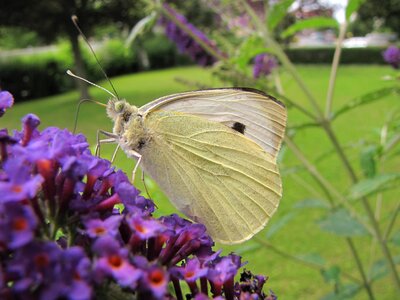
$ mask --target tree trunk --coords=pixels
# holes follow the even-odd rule
[[[78,35],[74,33],[68,33],[71,44],[73,53],[75,68],[74,73],[77,75],[86,79],[87,75],[83,61],[83,60],[79,45]],[[90,99],[90,95],[88,89],[88,85],[84,81],[77,79],[75,79],[77,89],[79,90],[81,99]]]

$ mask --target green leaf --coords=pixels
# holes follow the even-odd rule
[[[328,294],[321,298],[321,300],[340,300],[353,299],[353,298],[362,288],[361,286],[353,283],[349,283],[351,284],[346,284],[342,286],[336,291],[328,293]]]
[[[150,25],[154,24],[157,14],[154,10],[151,14],[142,19],[138,22],[135,25],[132,29],[126,41],[125,45],[127,46],[131,45],[140,34],[144,33],[146,29],[150,27]]]
[[[349,212],[345,209],[339,209],[328,214],[322,219],[318,223],[319,227],[320,225],[321,230],[335,234],[339,236],[348,237],[359,236],[363,236],[368,235],[368,231],[364,226],[351,216]]]
[[[368,93],[358,97],[350,101],[345,105],[338,110],[333,114],[332,118],[336,118],[340,115],[353,109],[366,104],[372,103],[385,97],[393,93],[400,93],[400,88],[396,86],[391,86],[393,87],[387,87],[371,92]]]
[[[240,69],[245,70],[250,60],[257,55],[263,53],[269,52],[271,51],[267,48],[263,46],[263,42],[260,38],[255,36],[251,36],[242,43],[240,47],[239,52],[234,59],[234,61]]]
[[[291,220],[292,220],[295,215],[297,215],[297,212],[290,212],[279,219],[275,222],[273,223],[269,226],[269,230],[267,231],[266,236],[268,238],[272,237],[273,235],[283,227]]]
[[[244,254],[253,252],[261,248],[262,246],[262,244],[260,243],[252,243],[250,244],[243,244],[245,245],[241,247],[236,249],[235,252],[236,253],[239,255],[244,255]]]
[[[374,177],[376,174],[376,164],[375,159],[377,152],[377,147],[374,145],[370,145],[362,150],[360,156],[360,165],[365,177],[370,178]]]
[[[287,13],[289,7],[293,4],[294,0],[283,0],[272,6],[271,6],[266,18],[266,23],[268,28],[272,31],[282,20]]]
[[[320,255],[317,253],[309,253],[305,254],[300,254],[295,256],[302,260],[310,263],[320,265],[321,267],[325,265],[326,263],[325,259]]]
[[[400,230],[396,232],[392,235],[392,236],[390,240],[390,243],[391,241],[394,245],[399,246],[400,246]]]
[[[351,16],[353,13],[354,12],[358,10],[358,9],[365,0],[349,0],[346,9],[345,18],[346,16],[346,21],[349,21]]]
[[[383,259],[382,259],[374,262],[371,268],[370,272],[370,276],[373,281],[378,280],[388,275],[389,274],[389,270],[387,265],[387,261]],[[400,256],[396,256],[392,258],[395,264],[399,264],[400,262]]]
[[[326,17],[313,17],[315,18],[311,18],[298,21],[289,27],[284,31],[281,33],[282,38],[286,38],[302,30],[313,28],[311,29],[322,28],[338,28],[339,24],[338,23],[335,19]]]
[[[321,273],[326,283],[333,283],[338,284],[340,280],[340,275],[341,271],[339,266],[336,265],[331,267],[330,268],[321,270]]]
[[[359,199],[366,196],[385,190],[392,186],[389,185],[400,179],[400,174],[381,174],[371,178],[365,179],[360,181],[351,187],[349,195],[351,199]]]
[[[329,203],[323,200],[319,199],[304,199],[304,200],[297,202],[293,207],[298,209],[307,208],[318,208],[329,209],[330,207]]]

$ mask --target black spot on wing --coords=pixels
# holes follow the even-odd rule
[[[236,131],[242,134],[244,134],[245,129],[246,127],[243,123],[237,122],[235,122],[232,126],[231,128]]]

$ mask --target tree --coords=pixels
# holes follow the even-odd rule
[[[353,34],[361,36],[378,29],[389,29],[399,35],[400,33],[400,0],[369,0],[364,2],[357,12],[357,20],[353,24],[351,28]]]
[[[33,1],[19,0],[0,0],[0,26],[19,27],[28,29],[34,31],[47,42],[51,42],[60,37],[65,36],[69,39],[72,48],[76,73],[83,77],[86,75],[84,64],[79,46],[79,35],[71,20],[71,15],[76,15],[79,20],[79,24],[84,33],[90,35],[95,26],[103,25],[115,22],[119,26],[126,25],[131,27],[144,15],[145,3],[140,0],[115,0],[111,1],[103,0],[37,0]],[[82,98],[89,98],[87,86],[83,81],[76,80]]]

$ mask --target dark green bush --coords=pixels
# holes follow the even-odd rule
[[[291,61],[295,63],[303,63],[330,64],[332,61],[335,49],[333,48],[291,48],[285,50],[286,53]],[[382,52],[386,49],[379,47],[370,47],[366,48],[342,48],[341,63],[348,64],[383,64],[385,63],[382,56]]]
[[[16,101],[22,101],[42,97],[67,91],[74,87],[74,82],[66,73],[66,69],[73,69],[73,59],[71,50],[68,43],[62,43],[56,52],[48,52],[44,53],[27,55],[20,57],[0,58],[0,88],[4,90],[9,90],[15,97]],[[96,50],[99,59],[106,73],[110,76],[114,76],[122,74],[136,72],[140,70],[140,66],[137,55],[139,46],[147,53],[150,64],[150,69],[156,69],[169,67],[179,65],[186,65],[191,63],[190,59],[178,53],[174,45],[164,35],[151,35],[145,39],[144,38],[142,43],[130,48],[125,47],[124,41],[115,39],[107,41],[102,48]],[[103,78],[103,76],[92,54],[86,47],[82,47],[82,50],[87,72],[87,78],[92,81],[96,81]]]

